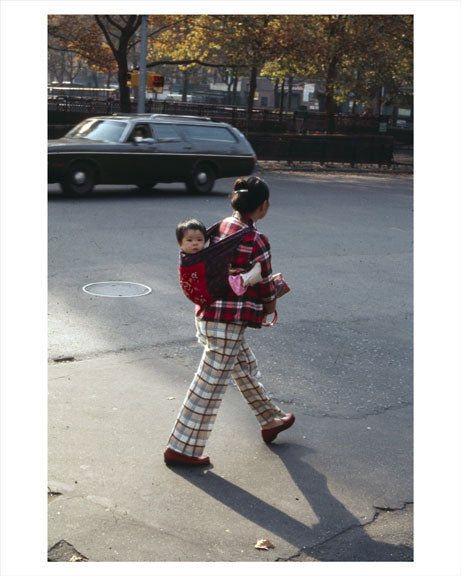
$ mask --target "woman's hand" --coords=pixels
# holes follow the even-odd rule
[[[277,319],[276,304],[276,300],[274,300],[268,303],[264,303],[264,314],[262,322],[263,327],[264,326],[272,326],[276,323]],[[275,315],[269,324],[267,321],[267,316],[273,314]]]

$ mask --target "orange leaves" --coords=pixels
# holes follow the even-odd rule
[[[48,17],[48,26],[51,46],[55,46],[59,45],[59,49],[66,49],[77,55],[94,69],[109,71],[115,71],[116,67],[116,63],[114,57],[99,28],[93,16],[89,15],[54,15]]]
[[[328,15],[246,14],[206,15],[154,14],[149,16],[148,45],[148,63],[171,62],[185,70],[200,63],[204,68],[219,67],[243,74],[254,68],[261,74],[282,80],[287,77],[300,76],[323,78],[337,97],[350,92],[365,97],[377,84],[394,87],[404,80],[411,85],[413,60],[413,17],[409,15],[382,15],[332,14]],[[114,70],[117,64],[113,54],[117,34],[124,30],[130,32],[128,47],[135,45],[139,38],[134,34],[138,16],[49,15],[48,19],[50,43],[56,50],[68,49],[94,67],[104,70]],[[105,23],[108,38],[97,23],[96,18]]]

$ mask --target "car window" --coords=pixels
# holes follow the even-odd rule
[[[152,138],[152,135],[151,130],[149,124],[136,124],[127,140],[131,142],[134,141],[135,136],[140,136],[145,139],[150,138]]]
[[[203,141],[225,143],[234,143],[237,141],[235,137],[227,128],[211,126],[195,126],[181,125],[181,129],[188,140],[195,141]]]
[[[127,125],[126,122],[111,120],[90,120],[82,122],[78,125],[67,134],[66,137],[75,138],[84,138],[92,140],[99,140],[109,142],[120,142],[123,133]]]
[[[154,125],[153,127],[155,139],[160,142],[167,142],[180,141],[181,138],[177,131],[175,127],[171,125]]]

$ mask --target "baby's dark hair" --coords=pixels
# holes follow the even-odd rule
[[[191,230],[197,230],[201,231],[206,239],[207,230],[205,226],[202,222],[197,219],[189,219],[181,222],[177,225],[176,230],[176,236],[178,243],[182,243],[183,238],[186,231]]]
[[[252,212],[260,206],[265,201],[269,199],[269,189],[266,183],[256,176],[251,176],[248,178],[239,178],[234,183],[233,192],[231,196],[231,204],[233,208],[242,214],[247,214]]]

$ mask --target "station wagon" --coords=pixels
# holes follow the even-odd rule
[[[48,141],[48,183],[60,183],[64,193],[71,195],[89,194],[96,184],[134,184],[144,189],[150,189],[158,183],[184,182],[188,190],[194,193],[210,193],[217,178],[245,176],[252,173],[256,164],[256,155],[246,138],[238,129],[226,123],[216,122],[207,117],[178,116],[158,114],[119,114],[111,116],[92,117],[81,122],[61,138]]]

